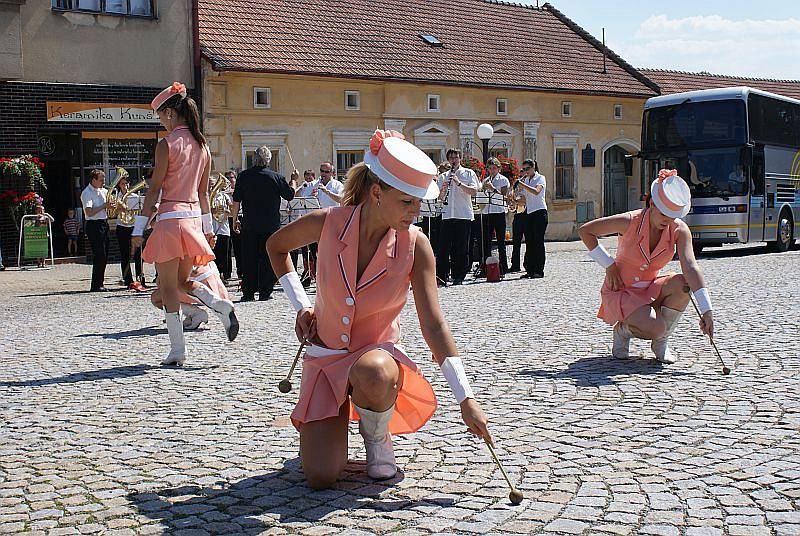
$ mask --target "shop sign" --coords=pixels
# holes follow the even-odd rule
[[[30,259],[44,258],[49,256],[48,225],[43,225],[37,226],[30,222],[26,221],[23,227],[23,258]]]
[[[81,122],[104,123],[159,123],[158,117],[152,109],[149,104],[130,104],[94,103],[47,101],[47,122]]]

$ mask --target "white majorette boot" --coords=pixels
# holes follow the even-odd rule
[[[356,410],[360,417],[359,426],[359,431],[365,442],[367,461],[367,475],[376,480],[384,480],[394,477],[397,472],[391,435],[388,431],[388,426],[394,411],[394,405],[384,412],[376,412],[359,407],[354,404]]]
[[[677,357],[669,351],[668,342],[668,338],[673,332],[683,312],[662,306],[661,313],[666,325],[666,331],[663,337],[651,341],[651,348],[657,360],[666,364],[672,364],[677,361]]]
[[[199,299],[205,305],[214,311],[224,326],[229,341],[233,341],[237,336],[239,329],[239,324],[235,314],[234,305],[231,301],[222,299],[204,285],[198,283],[192,291],[191,294]]]
[[[184,364],[186,358],[185,337],[184,339],[183,329],[180,312],[169,313],[165,309],[165,319],[170,341],[170,350],[168,354],[161,364],[164,365],[173,365],[180,366]]]
[[[183,326],[184,330],[197,330],[201,324],[208,322],[208,315],[206,311],[193,304],[189,304],[181,303],[180,305],[183,316]]]
[[[617,322],[613,329],[613,337],[612,356],[617,359],[625,360],[630,358],[629,351],[629,345],[632,334],[628,326],[621,322]]]

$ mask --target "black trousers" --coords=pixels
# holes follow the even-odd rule
[[[90,243],[93,256],[93,261],[91,290],[95,290],[104,286],[104,278],[110,244],[109,231],[109,227],[106,220],[86,220],[86,231],[88,239]]]
[[[486,254],[484,254],[483,246],[482,231],[484,218],[482,214],[475,214],[474,219],[471,223],[470,228],[469,245],[468,249],[469,255],[469,268],[471,268],[473,263],[477,262],[482,267],[485,261]]]
[[[447,281],[448,275],[452,274],[453,281],[460,281],[464,279],[469,269],[469,256],[468,251],[470,232],[472,221],[463,219],[443,219],[441,224],[436,261],[437,269],[437,276],[443,283]]]
[[[525,230],[525,226],[527,218],[527,214],[523,212],[514,215],[512,225],[512,252],[511,267],[516,270],[520,270],[520,262],[521,246]]]
[[[490,257],[492,249],[492,243],[491,238],[493,232],[497,240],[501,274],[505,274],[509,269],[507,257],[505,236],[506,230],[506,217],[505,213],[490,213],[483,216],[484,227],[483,228],[483,248],[485,257]],[[485,259],[481,264],[485,263]]]
[[[235,260],[237,271],[237,275],[241,278],[243,263],[241,253],[241,234],[233,232],[233,219],[229,217],[229,223],[231,231],[231,252]]]
[[[419,225],[430,241],[434,253],[438,251],[438,241],[442,220],[441,215],[437,217],[423,217]]]
[[[243,270],[240,274],[242,278],[242,291],[244,296],[251,296],[257,291],[261,299],[270,295],[277,280],[267,255],[266,246],[266,241],[275,231],[266,232],[242,227],[241,239]]]
[[[217,235],[215,247],[213,249],[214,253],[216,257],[215,261],[218,269],[223,279],[227,280],[231,278],[231,260],[230,249],[231,237],[226,235]]]
[[[543,209],[528,214],[525,229],[526,251],[524,265],[527,274],[544,274],[545,260],[545,248],[544,239],[546,230],[548,223],[548,214],[547,210]]]
[[[131,285],[133,282],[133,278],[130,265],[131,261],[131,240],[133,227],[125,227],[118,224],[115,232],[120,252],[120,260],[122,275],[125,285]],[[141,255],[141,248],[138,248],[133,255],[133,259],[135,267],[136,279],[141,282],[144,282],[143,269]]]

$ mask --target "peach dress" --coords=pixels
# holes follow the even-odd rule
[[[216,258],[202,230],[199,201],[197,193],[202,174],[211,157],[207,147],[200,145],[187,127],[177,127],[164,138],[168,146],[168,168],[162,184],[161,198],[156,218],[152,225],[153,231],[142,253],[143,260],[149,263],[160,263],[192,256],[194,265],[203,265]]]
[[[672,259],[676,250],[678,223],[674,220],[665,227],[655,248],[651,252],[649,245],[649,230],[650,210],[630,211],[631,221],[625,233],[620,237],[615,259],[624,283],[624,288],[617,291],[611,291],[606,280],[601,290],[601,304],[597,316],[612,325],[619,321],[623,321],[638,308],[650,304],[657,299],[672,273],[662,275],[658,274]]]
[[[435,394],[417,366],[399,345],[400,334],[399,316],[407,301],[416,239],[420,231],[416,226],[401,232],[389,229],[360,278],[356,281],[361,205],[328,208],[318,247],[317,268],[317,291],[315,305],[318,335],[325,347],[311,346],[304,357],[299,400],[291,416],[294,425],[299,428],[301,424],[337,416],[342,405],[348,402],[349,370],[365,352],[379,348],[391,355],[399,365],[402,384],[388,430],[393,434],[409,433],[420,429],[433,414],[437,406]],[[357,421],[358,415],[350,405],[350,418]]]

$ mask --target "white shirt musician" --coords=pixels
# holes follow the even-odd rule
[[[510,180],[498,172],[492,176],[488,177],[482,181],[482,190],[486,195],[489,201],[487,205],[483,207],[481,213],[485,214],[508,213],[508,208],[505,200],[510,184]]]
[[[451,219],[474,220],[472,198],[480,189],[480,183],[474,171],[460,166],[439,176],[440,198],[443,204],[442,215],[443,220]]]

